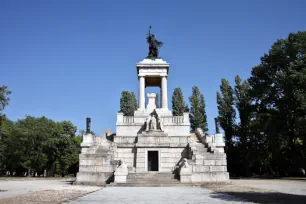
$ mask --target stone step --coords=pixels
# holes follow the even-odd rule
[[[197,184],[185,183],[120,183],[114,184],[116,183],[110,183],[112,184],[108,184],[107,187],[115,187],[119,186],[124,187],[171,187],[176,186],[180,187],[187,186],[200,186],[201,184],[202,183]]]
[[[138,177],[153,178],[167,178],[172,177],[176,174],[169,173],[165,173],[155,172],[157,173],[153,172],[155,173],[130,173],[129,172],[128,177],[134,178]]]
[[[155,179],[157,180],[149,179],[127,179],[127,183],[176,183],[180,181],[176,179]]]
[[[176,175],[171,173],[161,173],[156,172],[152,173],[129,173],[127,177],[127,183],[147,183],[151,184],[168,183],[179,183],[179,182]]]
[[[171,179],[173,180],[127,180],[127,183],[132,183],[147,184],[145,183],[152,184],[165,183],[169,183],[173,184],[176,183],[180,183],[180,181],[176,179]]]

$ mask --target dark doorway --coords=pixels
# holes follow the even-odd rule
[[[158,171],[158,163],[159,165],[158,156],[158,151],[148,151],[148,171]]]

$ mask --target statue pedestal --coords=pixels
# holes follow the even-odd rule
[[[126,179],[128,174],[128,169],[126,165],[124,164],[126,163],[122,163],[115,171],[114,174],[115,178],[114,182],[117,183],[126,183]]]
[[[139,109],[135,111],[134,112],[134,117],[139,118],[145,118],[149,116],[152,112],[153,111],[155,110],[153,109],[142,109],[144,110]],[[173,116],[171,111],[168,109],[156,108],[158,109],[155,109],[157,114],[162,117],[171,117]]]
[[[144,131],[141,133],[137,135],[140,137],[144,136],[149,137],[165,137],[169,135],[163,131],[159,130],[151,130],[149,131]]]

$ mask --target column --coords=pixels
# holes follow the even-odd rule
[[[159,108],[162,108],[162,88],[160,85],[160,89],[159,100]]]
[[[162,108],[164,109],[168,109],[168,105],[167,92],[167,80],[166,76],[162,76],[161,84],[162,90]]]
[[[139,103],[139,109],[145,109],[145,80],[144,76],[140,76],[139,79],[139,101],[138,99]]]

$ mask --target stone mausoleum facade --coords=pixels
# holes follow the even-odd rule
[[[80,184],[103,185],[110,182],[119,183],[132,183],[136,180],[150,178],[159,182],[164,182],[171,181],[166,177],[170,177],[182,183],[219,182],[227,182],[229,178],[222,134],[206,135],[199,129],[194,133],[190,133],[189,113],[185,112],[182,116],[173,116],[171,111],[168,107],[168,98],[167,83],[169,75],[170,64],[160,58],[154,59],[146,59],[136,64],[139,84],[139,108],[134,112],[134,116],[124,116],[123,113],[117,113],[116,133],[110,140],[107,134],[100,136],[95,136],[89,133],[83,134],[82,151],[79,157],[79,171],[77,175],[76,183]],[[157,107],[156,100],[156,93],[147,94],[147,105],[145,98],[145,88],[151,86],[160,87],[160,108]]]

